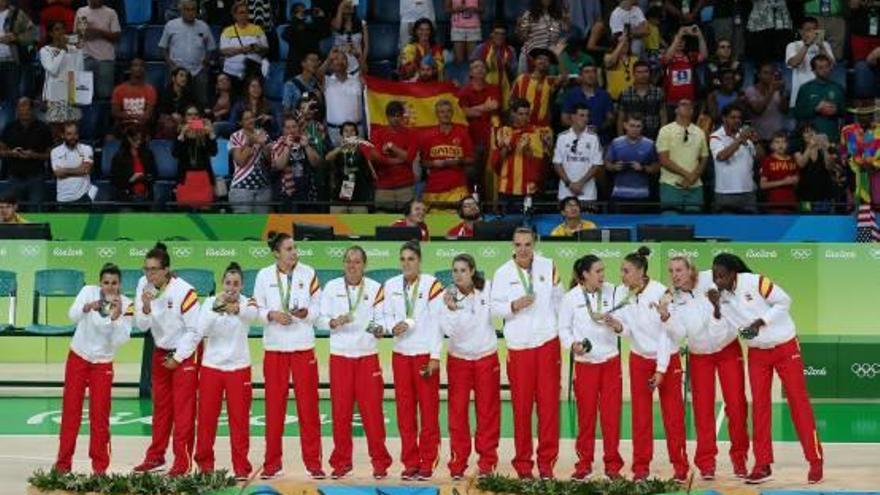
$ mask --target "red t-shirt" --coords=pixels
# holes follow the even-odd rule
[[[463,222],[461,222],[450,229],[449,229],[447,233],[447,237],[470,238],[474,236],[473,227]]]
[[[395,129],[390,127],[378,127],[371,130],[371,142],[375,147],[361,146],[362,153],[370,159],[376,172],[377,178],[375,185],[376,189],[394,189],[414,185],[415,177],[412,170],[412,162],[417,151],[417,145],[414,133],[408,128]],[[383,147],[388,143],[392,143],[397,147],[407,151],[407,161],[401,164],[393,164],[386,161],[389,157],[383,151]]]
[[[459,91],[458,95],[459,103],[462,108],[478,106],[486,102],[490,97],[501,105],[501,99],[500,88],[496,85],[487,85],[481,90],[476,89],[472,84],[468,84]],[[482,143],[487,147],[493,116],[498,116],[498,110],[490,113],[486,112],[482,113],[480,117],[468,117],[469,127],[469,131],[471,139],[474,143]]]
[[[428,228],[426,224],[423,222],[418,225],[421,233],[421,241],[428,241],[430,238]],[[391,227],[407,227],[409,226],[406,219],[399,219],[391,224]]]
[[[126,115],[139,116],[145,112],[147,105],[151,105],[154,109],[157,102],[157,94],[153,86],[146,84],[135,86],[126,82],[115,87],[112,94],[111,100],[114,105],[120,105]]]
[[[665,69],[665,86],[666,100],[668,104],[673,104],[683,99],[694,100],[696,95],[696,81],[695,68],[698,63],[702,62],[699,53],[691,53],[690,55],[680,54],[675,54],[670,59],[662,58]]]
[[[765,157],[761,166],[760,175],[770,181],[777,181],[785,178],[799,175],[799,170],[797,164],[793,158],[789,157],[783,159],[776,157],[771,154]],[[796,202],[795,185],[788,185],[765,190],[767,201],[768,203],[786,204],[790,205]]]
[[[145,170],[139,154],[136,150],[132,152],[133,166],[133,173],[139,173],[144,174]],[[132,191],[134,195],[140,197],[145,196],[146,190],[146,186],[143,181],[140,180],[132,184]]]
[[[454,125],[448,134],[443,132],[439,126],[423,131],[420,141],[419,151],[421,162],[445,159],[460,159],[469,160],[473,158],[473,146],[470,136],[464,127]],[[428,169],[428,176],[424,191],[428,193],[443,193],[459,187],[467,187],[467,180],[463,166],[452,166],[454,167],[432,168]]]

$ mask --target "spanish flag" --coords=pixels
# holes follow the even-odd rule
[[[460,108],[454,84],[447,82],[425,83],[405,83],[390,81],[365,75],[366,89],[367,117],[371,131],[378,127],[388,126],[388,121],[385,113],[386,105],[392,101],[400,101],[406,108],[407,126],[419,130],[438,125],[435,114],[435,104],[442,99],[449,100],[453,105],[453,124],[467,126],[468,122],[464,113]]]

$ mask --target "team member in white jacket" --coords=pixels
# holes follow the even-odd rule
[[[688,350],[694,414],[697,437],[697,447],[694,461],[704,480],[714,479],[717,453],[715,412],[716,374],[720,381],[731,442],[730,455],[736,477],[745,477],[749,444],[747,424],[747,404],[745,396],[745,379],[742,350],[734,327],[722,316],[718,292],[711,279],[711,271],[699,273],[691,260],[684,256],[674,256],[668,262],[668,271],[673,290],[665,295],[658,308],[661,319],[673,342],[677,344],[686,339]]]
[[[90,436],[89,454],[94,474],[105,474],[110,462],[110,442],[109,419],[111,404],[111,391],[113,376],[113,359],[118,348],[130,339],[134,309],[131,301],[119,292],[121,273],[116,265],[109,263],[103,266],[100,273],[100,286],[89,285],[82,288],[69,311],[69,318],[76,323],[76,328],[70,347],[65,369],[61,427],[59,434],[59,448],[54,470],[61,472],[70,472],[78,433],[82,422],[82,409],[86,388],[89,393],[89,414]]]
[[[454,284],[446,289],[440,319],[441,327],[448,339],[447,367],[448,389],[448,417],[451,457],[448,466],[453,479],[460,479],[466,470],[472,442],[479,457],[478,462],[479,476],[485,476],[493,473],[498,461],[497,451],[500,435],[500,367],[497,355],[497,339],[491,316],[490,287],[481,274],[477,272],[474,258],[468,254],[459,254],[453,259],[452,270]],[[476,429],[473,441],[470,432],[469,405],[472,391],[475,403]]]
[[[605,271],[604,263],[597,256],[590,254],[576,260],[573,269],[574,285],[564,297],[561,305],[559,317],[559,332],[563,348],[572,350],[575,359],[574,390],[577,403],[578,431],[576,446],[578,459],[572,479],[584,480],[591,474],[594,457],[596,420],[598,412],[601,419],[603,449],[604,473],[611,479],[619,478],[624,463],[619,451],[620,427],[622,404],[622,375],[618,344],[618,334],[606,321],[606,315],[612,308],[614,300],[614,286],[604,281]]]
[[[721,313],[741,332],[748,346],[748,370],[752,402],[752,441],[755,464],[745,482],[752,484],[762,483],[772,479],[771,465],[773,461],[771,430],[771,391],[774,371],[779,375],[787,398],[790,413],[804,453],[810,465],[807,482],[812,484],[821,482],[823,477],[823,450],[817,434],[813,412],[806,387],[803,364],[794,323],[790,314],[791,299],[783,289],[764,276],[752,273],[741,259],[729,253],[721,253],[713,259],[713,279],[721,293]]]
[[[144,265],[145,281],[138,286],[135,301],[136,308],[135,321],[139,329],[150,331],[155,342],[151,363],[152,397],[153,402],[152,439],[143,462],[133,469],[137,472],[154,471],[163,468],[169,437],[172,437],[173,465],[168,474],[174,476],[186,474],[190,472],[195,436],[196,396],[198,381],[198,367],[195,354],[200,340],[197,329],[199,307],[198,296],[193,287],[185,281],[171,274],[169,255],[164,244],[159,243],[146,254]]]
[[[352,450],[352,427],[353,409],[356,402],[367,441],[368,450],[372,463],[374,479],[385,479],[392,459],[385,445],[386,434],[382,404],[384,391],[383,377],[378,354],[378,339],[383,335],[367,332],[383,324],[384,289],[379,283],[364,276],[368,256],[362,247],[354,245],[346,250],[344,258],[344,276],[327,282],[322,292],[319,328],[330,328],[330,389],[334,446],[330,459],[332,479],[342,478],[353,469]]]
[[[261,478],[271,479],[282,475],[282,442],[291,377],[293,381],[303,462],[312,479],[324,479],[318,403],[318,366],[314,352],[315,340],[314,325],[320,310],[320,285],[314,269],[300,262],[294,241],[289,234],[269,232],[268,244],[277,262],[260,270],[255,281],[254,298],[259,308],[260,321],[265,325],[263,339],[265,352],[263,365],[265,384],[266,410],[266,450]]]
[[[666,287],[658,282],[651,280],[647,274],[650,251],[646,246],[626,256],[621,266],[622,285],[617,288],[613,309],[619,307],[614,313],[622,319],[623,333],[631,339],[629,362],[631,399],[632,403],[633,459],[632,469],[636,480],[648,477],[653,453],[653,390],[658,388],[669,458],[674,470],[674,479],[681,482],[686,481],[689,469],[685,443],[684,406],[682,392],[682,370],[677,347],[672,341],[662,323],[657,309],[661,299],[666,292]],[[620,329],[618,322],[614,326]]]
[[[249,445],[249,426],[252,397],[251,367],[248,343],[249,325],[258,318],[258,309],[255,302],[244,297],[241,293],[243,276],[241,267],[233,261],[226,269],[223,276],[223,292],[215,297],[208,297],[199,311],[198,332],[204,339],[204,352],[200,370],[198,419],[195,461],[201,472],[210,472],[214,470],[214,445],[219,418],[225,394],[229,427],[233,469],[235,477],[240,480],[248,480],[252,467],[248,459]]]
[[[394,336],[394,348],[392,360],[398,427],[401,439],[401,461],[404,467],[401,477],[405,480],[418,479],[430,479],[437,462],[440,443],[439,416],[439,362],[442,345],[442,336],[438,322],[443,290],[441,284],[432,276],[420,272],[421,252],[418,242],[407,242],[399,249],[402,274],[389,279],[385,284],[384,326],[391,329]]]
[[[552,478],[559,447],[559,407],[561,363],[560,347],[557,330],[557,310],[563,295],[556,266],[552,260],[534,254],[535,234],[528,228],[518,228],[513,235],[514,256],[497,270],[493,279],[491,296],[493,315],[504,320],[504,333],[508,350],[507,369],[514,415],[515,455],[512,465],[520,478],[533,478],[532,413],[536,405],[538,415],[538,437],[537,460],[539,473],[542,478]]]

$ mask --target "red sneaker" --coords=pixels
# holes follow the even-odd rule
[[[375,480],[384,480],[388,475],[387,470],[374,470],[372,475]]]
[[[713,470],[703,470],[705,471],[701,471],[701,479],[705,481],[711,481],[715,479],[715,471]]]
[[[817,484],[823,481],[823,464],[821,463],[811,464],[810,469],[808,475],[808,484]]]
[[[405,469],[401,474],[401,479],[404,481],[414,481],[418,480],[419,473],[417,468],[411,468],[409,469]]]
[[[688,472],[684,471],[686,472],[678,472],[674,474],[673,480],[677,483],[682,484],[686,484],[688,481]]]
[[[760,484],[772,480],[772,471],[769,465],[762,466],[755,466],[750,474],[746,477],[745,484]]]
[[[433,474],[432,470],[427,469],[423,469],[418,472],[417,479],[420,481],[426,481],[431,479],[433,475]]]
[[[189,469],[182,467],[175,467],[173,466],[171,470],[168,471],[167,475],[170,477],[178,477],[187,475],[190,471]]]
[[[744,479],[748,476],[748,472],[745,464],[734,464],[734,476],[737,478]]]
[[[133,472],[137,473],[154,472],[164,469],[165,465],[164,460],[156,460],[154,461],[146,460],[133,468]]]

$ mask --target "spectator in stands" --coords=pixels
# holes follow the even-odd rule
[[[501,107],[506,109],[508,96],[511,86],[511,82],[515,79],[517,69],[516,54],[513,48],[507,43],[507,28],[503,21],[497,21],[493,26],[489,39],[477,46],[470,56],[471,60],[482,60],[486,65],[486,80],[487,84],[498,87],[501,94]]]
[[[782,130],[785,123],[785,116],[788,112],[789,106],[789,100],[782,75],[775,64],[768,62],[761,65],[758,70],[756,83],[746,88],[745,96],[750,112],[752,123],[762,141],[768,142],[777,131]]]
[[[556,53],[550,50],[542,48],[536,48],[527,54],[532,60],[533,71],[529,73],[524,73],[517,77],[510,91],[510,98],[524,99],[528,102],[531,110],[530,123],[539,126],[549,126],[551,122],[551,104],[553,100],[552,96],[556,90],[560,78],[548,75],[551,63],[556,64],[558,60]]]
[[[722,86],[721,75],[724,71],[732,71],[734,75],[734,86],[737,90],[741,88],[744,76],[744,66],[733,53],[733,43],[728,39],[721,38],[716,40],[717,43],[715,53],[709,60],[706,67],[707,71],[707,82],[708,90],[718,89]]]
[[[504,211],[508,213],[519,212],[530,209],[528,198],[542,190],[543,174],[552,151],[552,132],[529,123],[531,112],[529,102],[519,98],[510,100],[510,126],[499,127],[494,134],[490,159],[490,163],[497,176],[498,184],[498,200],[502,203]]]
[[[150,128],[154,120],[158,97],[156,90],[153,86],[145,82],[145,68],[144,61],[138,57],[131,61],[129,79],[115,87],[112,93],[111,104],[112,117],[114,119],[117,135],[122,136],[127,128],[134,127],[146,130]]]
[[[599,0],[570,0],[568,4],[571,25],[574,29],[582,37],[594,23],[602,18],[602,2]]]
[[[766,202],[770,205],[764,210],[775,213],[794,212],[797,207],[796,187],[799,181],[799,169],[798,164],[794,158],[788,154],[788,146],[787,137],[785,131],[779,131],[773,137],[770,144],[771,152],[763,161],[760,168],[760,187],[766,196]],[[830,183],[824,186],[829,187]]]
[[[794,114],[800,123],[810,122],[818,133],[827,135],[832,142],[837,142],[840,134],[839,123],[844,111],[844,90],[840,85],[830,79],[832,67],[832,60],[824,54],[817,54],[811,62],[811,66],[816,76],[814,80],[808,82],[801,87],[798,93]]]
[[[438,68],[438,64],[435,58],[429,54],[421,58],[418,64],[418,70],[416,74],[409,79],[408,79],[403,82],[418,83],[423,83],[438,82],[440,79],[440,74]]]
[[[567,91],[562,111],[561,120],[563,126],[572,126],[572,116],[578,106],[582,106],[589,110],[589,124],[603,143],[610,142],[614,128],[614,108],[612,100],[607,91],[599,86],[598,79],[598,71],[595,65],[588,64],[581,67],[579,80],[580,85]]]
[[[180,17],[167,22],[158,45],[172,75],[173,80],[176,69],[181,68],[186,70],[190,76],[193,95],[200,108],[208,108],[210,101],[209,93],[210,89],[210,63],[212,53],[217,49],[216,42],[208,24],[197,18],[197,0],[179,0]]]
[[[349,70],[352,75],[360,71],[360,61],[364,59],[369,49],[369,35],[367,23],[358,17],[354,6],[351,0],[343,0],[337,9],[336,14],[331,22],[333,46],[338,48],[348,57]]]
[[[431,20],[426,18],[421,18],[414,23],[410,37],[410,42],[405,45],[401,51],[398,71],[400,80],[409,80],[418,75],[420,62],[427,56],[431,56],[436,64],[439,79],[444,79],[445,59],[442,46],[436,42],[435,26]]]
[[[275,31],[274,13],[276,1],[272,0],[245,0],[251,22],[260,27],[266,36],[269,49],[266,55],[266,58],[277,59],[279,51],[277,35]]]
[[[469,78],[468,82],[457,94],[459,105],[468,119],[470,137],[474,147],[474,160],[473,165],[465,168],[471,190],[482,184],[483,168],[485,161],[487,144],[491,133],[491,127],[499,121],[500,116],[501,94],[497,85],[491,85],[486,82],[487,70],[485,62],[481,59],[477,59],[470,62]]]
[[[29,223],[17,212],[18,208],[18,200],[13,194],[4,193],[0,198],[0,224],[16,224]]]
[[[810,124],[806,124],[801,127],[799,134],[803,143],[801,149],[794,153],[794,158],[800,170],[796,191],[797,198],[805,211],[823,213],[831,212],[836,186],[840,181],[841,170],[836,159],[835,147],[828,140],[827,136],[817,134]]]
[[[327,128],[321,119],[319,102],[313,93],[301,99],[299,109],[295,114],[299,121],[300,130],[308,136],[311,145],[316,151],[319,157],[324,157],[330,147]],[[331,197],[331,190],[329,183],[332,173],[327,167],[321,166],[316,169],[315,180],[318,186],[318,196],[321,201],[328,201]]]
[[[710,135],[710,149],[714,162],[715,180],[713,210],[718,211],[757,213],[755,186],[753,176],[754,170],[763,157],[763,150],[757,145],[758,135],[752,127],[742,127],[743,110],[738,104],[731,104],[722,111],[722,126]]]
[[[218,150],[214,128],[209,120],[204,119],[196,105],[190,105],[185,111],[182,122],[177,133],[172,153],[178,162],[177,187],[179,202],[181,193],[186,196],[202,198],[202,203],[213,198],[216,184],[224,179],[215,177],[211,163],[212,157],[216,155]],[[210,187],[212,191],[197,190],[198,187]],[[234,173],[240,172],[240,167],[235,167]],[[239,177],[246,180],[248,177]],[[226,188],[221,187],[221,191]]]
[[[562,80],[568,77],[569,81],[578,76],[581,67],[586,64],[591,64],[596,65],[596,61],[585,49],[586,41],[579,36],[573,35],[567,39],[565,49],[559,54],[559,63],[558,67],[551,67],[551,74],[560,75]]]
[[[94,196],[94,191],[90,179],[93,163],[93,151],[91,146],[80,143],[77,125],[70,122],[63,125],[63,142],[50,152],[50,158],[52,170],[56,178],[57,202],[65,205],[90,204]]]
[[[44,200],[44,181],[46,166],[52,144],[52,135],[47,125],[36,119],[32,100],[23,96],[18,102],[16,111],[17,119],[6,125],[0,138],[0,156],[3,162],[3,168],[9,181],[5,193],[9,194],[21,201],[26,201],[33,204],[35,209],[39,209]]]
[[[876,0],[849,0],[850,12],[847,25],[850,35],[849,40],[855,69],[854,88],[854,96],[859,99],[880,97],[880,6]]]
[[[663,90],[651,83],[651,74],[650,65],[644,61],[638,61],[633,66],[633,85],[623,91],[619,100],[617,122],[618,135],[622,135],[625,131],[623,125],[631,115],[640,115],[643,123],[642,134],[650,139],[655,139],[660,128],[668,123],[668,113],[665,103],[666,99]]]
[[[669,31],[674,31],[682,26],[695,25],[701,21],[701,11],[709,2],[702,0],[664,0],[663,6],[666,14],[665,19]]]
[[[635,0],[620,0],[618,5],[611,13],[608,26],[613,37],[620,37],[625,34],[629,52],[639,58],[642,54],[644,47],[642,40],[647,34],[648,30],[648,24],[645,15]]]
[[[73,32],[75,17],[75,12],[72,6],[74,0],[45,0],[45,4],[40,11],[40,35],[48,37],[51,31],[51,26],[55,21],[60,22],[64,25],[65,31],[69,33]]]
[[[68,46],[67,33],[63,22],[53,22],[49,28],[50,43],[42,47],[39,51],[40,61],[45,73],[45,77],[42,98],[47,104],[46,117],[47,123],[56,125],[56,135],[61,136],[61,125],[70,122],[78,122],[81,117],[81,112],[75,105],[74,97],[68,89],[68,83],[72,73],[82,70],[83,64],[83,52],[73,46]]]
[[[838,60],[842,59],[844,55],[844,46],[846,39],[846,22],[844,18],[844,0],[808,0],[803,3],[804,14],[817,20],[817,27],[825,32],[825,40],[830,43],[832,49],[829,53],[833,59]]]
[[[880,96],[880,87],[877,86],[880,84],[880,45],[869,54],[865,60],[859,60],[856,62],[854,82],[854,93],[857,98],[875,98]]]
[[[82,47],[85,58],[85,70],[93,72],[94,76],[94,98],[98,100],[106,100],[110,98],[114,83],[115,61],[116,57],[115,44],[121,36],[121,28],[116,11],[109,7],[105,6],[103,0],[88,0],[87,5],[77,10],[76,15],[77,20],[78,32],[84,41]]]
[[[558,199],[573,196],[586,203],[594,203],[598,198],[595,178],[602,173],[603,161],[602,150],[598,137],[588,129],[590,111],[588,107],[582,103],[576,103],[570,110],[569,118],[570,128],[558,136],[552,160],[555,171],[559,178]]]
[[[630,48],[631,44],[630,39],[627,33],[623,33],[618,36],[617,44],[614,50],[604,56],[603,64],[606,71],[606,84],[609,95],[613,100],[617,101],[619,97],[625,90],[631,86],[634,78],[634,70],[638,57],[632,54]]]
[[[217,75],[214,96],[215,99],[213,105],[208,112],[215,122],[215,132],[222,137],[227,137],[234,131],[234,124],[227,123],[233,104],[233,86],[232,79],[228,74],[221,73]]]
[[[282,33],[282,37],[289,45],[285,69],[285,81],[291,80],[301,68],[303,61],[312,54],[316,54],[320,57],[320,40],[327,37],[329,25],[323,10],[314,6],[310,11],[302,2],[296,2],[291,6],[290,17],[290,22]]]
[[[184,115],[187,108],[192,105],[202,106],[192,97],[189,71],[182,67],[177,67],[171,71],[171,79],[168,85],[159,97],[158,112],[159,116],[156,136],[161,139],[173,139],[177,134],[184,120]]]
[[[332,172],[331,189],[334,193],[331,199],[335,201],[363,203],[373,203],[373,184],[377,179],[377,175],[372,165],[367,158],[368,154],[374,148],[372,144],[360,138],[358,127],[353,123],[349,122],[342,125],[342,145],[327,153],[325,159],[330,165]],[[366,208],[361,207],[362,211],[366,212]]]
[[[563,218],[563,222],[552,230],[550,234],[551,237],[571,237],[576,236],[583,230],[595,229],[596,225],[592,222],[581,218],[581,204],[578,198],[574,196],[569,196],[560,200],[559,205],[559,210]]]
[[[816,78],[811,66],[812,59],[819,54],[827,56],[833,64],[835,60],[831,46],[819,33],[817,19],[813,17],[805,17],[802,22],[800,32],[801,39],[787,44],[785,59],[786,64],[792,71],[792,89],[789,104],[794,107],[800,86]],[[837,0],[825,0],[836,2]]]
[[[569,28],[568,13],[565,11],[561,0],[530,0],[529,9],[521,14],[517,22],[516,34],[522,44],[522,55],[519,64],[519,73],[527,73],[532,69],[527,62],[536,62],[535,58],[532,53],[534,49],[544,49],[548,50],[555,49],[558,43],[564,39]]]
[[[425,221],[427,210],[426,204],[418,200],[413,200],[406,203],[403,209],[404,218],[398,220],[391,224],[392,227],[418,227],[421,235],[421,241],[428,241],[430,238],[428,227]]]
[[[715,124],[720,123],[724,109],[740,100],[744,99],[744,94],[737,90],[736,75],[734,71],[729,69],[725,69],[719,74],[720,86],[709,93],[706,99],[706,112]]]
[[[315,207],[314,203],[318,201],[318,185],[315,179],[315,169],[321,165],[321,157],[313,146],[309,136],[301,130],[299,120],[293,116],[287,116],[284,120],[282,136],[277,139],[272,147],[272,161],[273,169],[281,173],[280,190],[280,198],[283,204],[284,211],[307,211]]]
[[[482,39],[480,14],[484,11],[484,4],[486,0],[445,0],[445,7],[451,19],[451,29],[450,36],[453,46],[454,59],[457,64],[465,61],[467,56]]]
[[[143,131],[135,126],[126,129],[119,149],[112,159],[110,174],[111,181],[114,187],[114,201],[145,203],[153,196],[152,191],[153,180],[157,176],[155,158],[146,144]]]
[[[680,27],[666,52],[661,59],[665,72],[664,80],[667,103],[670,107],[675,107],[679,101],[687,99],[692,105],[697,95],[697,88],[696,67],[707,59],[708,53],[705,39],[702,32],[697,25]],[[689,45],[695,41],[698,46],[698,52],[688,52]]]
[[[399,43],[401,50],[408,43],[413,35],[414,28],[420,19],[426,19],[432,23],[436,20],[433,2],[425,0],[400,0],[399,4],[400,14]]]
[[[300,70],[298,74],[285,82],[282,100],[282,106],[285,112],[291,112],[299,108],[299,104],[304,94],[308,93],[317,95],[318,99],[323,103],[323,94],[319,77],[318,76],[318,71],[321,65],[321,58],[318,51],[305,54],[300,61]]]
[[[268,213],[270,209],[268,203],[273,199],[268,174],[271,149],[269,135],[256,125],[258,115],[247,109],[242,112],[241,123],[241,129],[232,134],[229,144],[229,148],[232,153],[233,177],[229,193],[229,200],[232,205],[233,211],[237,213]]]
[[[656,146],[662,168],[660,180],[660,196],[661,206],[664,210],[673,209],[688,211],[699,211],[703,201],[703,193],[701,177],[706,165],[709,153],[704,132],[693,123],[693,102],[688,99],[680,99],[676,109],[676,119],[660,129]]]
[[[613,183],[611,195],[611,199],[615,211],[621,213],[641,213],[646,212],[647,208],[639,203],[647,203],[650,199],[650,183],[660,171],[660,165],[653,141],[642,135],[643,123],[641,115],[633,113],[628,113],[624,124],[625,134],[614,139],[609,146],[606,158],[605,169],[612,173]]]
[[[220,39],[220,51],[224,58],[223,72],[232,77],[235,84],[239,85],[248,78],[259,77],[263,75],[262,65],[269,50],[268,40],[262,28],[251,22],[247,4],[243,1],[239,0],[232,7],[234,23],[223,30]]]
[[[479,203],[473,196],[466,196],[459,201],[458,210],[458,216],[461,222],[449,229],[446,235],[447,238],[472,238],[474,234],[474,224],[481,219],[481,213]]]
[[[720,40],[728,40],[731,45],[731,54],[733,58],[737,59],[743,56],[745,52],[745,24],[748,19],[752,4],[751,0],[716,0],[714,3],[714,16],[712,22],[712,28],[716,39],[720,45]]]
[[[241,120],[244,111],[251,111],[255,118],[257,127],[266,131],[270,137],[279,135],[279,122],[281,122],[281,117],[278,110],[272,106],[268,99],[265,97],[262,80],[258,77],[252,77],[245,82],[245,91],[241,100],[237,101],[232,107],[229,117],[229,122],[237,122]]]
[[[747,45],[750,57],[754,63],[759,64],[769,61],[778,61],[782,59],[785,53],[786,46],[792,38],[793,23],[785,0],[755,0],[747,22]]]
[[[20,96],[19,92],[22,68],[30,62],[32,57],[30,49],[34,42],[34,26],[27,14],[18,7],[10,6],[10,0],[0,0],[0,96],[0,113],[0,128],[12,120],[15,107]]]
[[[329,136],[333,146],[338,146],[341,141],[341,125],[346,122],[353,122],[358,125],[360,134],[365,134],[362,120],[364,112],[362,70],[358,76],[351,76],[348,70],[348,61],[346,56],[334,46],[318,73],[325,74],[329,71],[329,75],[324,76],[324,93],[326,101],[326,109],[325,113]],[[365,66],[362,60],[361,66]]]
[[[435,105],[435,113],[438,125],[425,131],[421,137],[419,146],[420,164],[428,173],[423,195],[424,202],[431,207],[448,208],[449,204],[456,203],[469,194],[465,168],[473,164],[474,156],[473,145],[467,130],[460,126],[453,126],[453,105],[448,99],[440,99]]]
[[[373,130],[371,137],[373,147],[365,150],[376,171],[377,179],[375,185],[375,202],[377,210],[390,211],[399,210],[402,205],[413,200],[415,179],[412,164],[417,152],[417,140],[413,132],[405,124],[405,107],[400,101],[391,101],[386,106],[385,113],[387,120],[387,126],[380,126]]]

